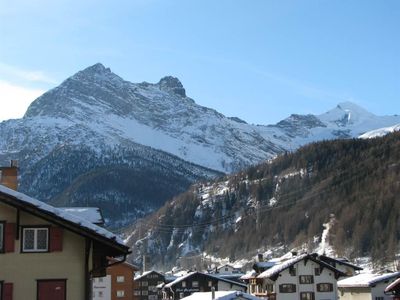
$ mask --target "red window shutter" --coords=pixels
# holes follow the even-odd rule
[[[6,300],[12,300],[13,298],[13,283],[4,283],[3,286],[3,299]]]
[[[16,233],[15,235],[16,224],[14,223],[6,223],[5,226],[5,237],[4,242],[5,240],[4,250],[6,253],[9,252],[14,252],[15,250],[15,243]]]
[[[51,252],[62,251],[63,247],[63,229],[59,227],[51,227],[49,237],[50,235],[49,247],[50,245],[49,250]]]

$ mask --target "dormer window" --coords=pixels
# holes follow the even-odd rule
[[[49,228],[45,227],[34,227],[30,228],[27,227],[23,228],[22,237],[22,252],[47,252],[49,249]]]

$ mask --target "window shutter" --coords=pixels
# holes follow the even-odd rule
[[[63,249],[63,229],[59,227],[51,227],[50,230],[50,235],[49,233],[50,238],[49,245],[50,245],[49,250],[51,252],[62,251]]]
[[[6,253],[9,252],[14,252],[15,250],[15,239],[16,235],[15,232],[16,224],[14,223],[6,223],[5,226],[5,233],[4,242],[5,240],[4,250]]]
[[[3,286],[3,299],[6,300],[12,300],[13,298],[13,283],[4,283]]]

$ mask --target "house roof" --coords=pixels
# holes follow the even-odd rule
[[[165,277],[164,275],[156,271],[152,270],[151,271],[147,271],[138,276],[133,279],[135,280],[139,280],[143,278],[152,273],[155,273],[164,277]]]
[[[104,224],[104,219],[101,212],[100,208],[96,207],[61,207],[59,208],[69,213],[75,215],[84,219],[92,223],[97,225],[101,225]]]
[[[338,287],[371,287],[377,284],[378,283],[382,282],[399,277],[400,277],[400,272],[393,272],[395,273],[376,274],[368,273],[360,274],[338,281]]]
[[[263,272],[259,275],[258,274],[257,278],[271,278],[278,275],[278,274],[294,265],[299,262],[306,259],[314,261],[316,263],[333,271],[337,274],[341,276],[345,276],[345,274],[339,270],[328,264],[318,259],[316,254],[301,254],[303,255],[296,256],[272,267]]]
[[[400,289],[400,278],[397,279],[386,287],[384,292],[387,293],[389,293],[393,291],[398,290]]]
[[[122,239],[117,235],[78,216],[69,213],[59,208],[54,207],[36,199],[30,197],[24,194],[8,188],[0,184],[0,201],[21,210],[32,214],[47,220],[61,226],[78,234],[92,239],[111,247],[114,251],[115,256],[127,254],[129,253],[129,247],[125,245]]]
[[[364,269],[360,267],[351,263],[345,258],[334,258],[323,255],[320,255],[319,258],[321,260],[330,263],[328,262],[333,262],[344,265],[354,268],[355,270],[359,270],[360,271]]]
[[[270,268],[276,265],[278,263],[274,261],[267,261],[265,262],[258,262],[254,263],[253,268],[256,268],[261,269],[259,268],[265,269]]]
[[[169,283],[164,286],[166,288],[170,288],[176,284],[189,278],[197,274],[199,274],[203,276],[209,277],[213,279],[226,282],[232,284],[240,286],[247,287],[247,285],[242,283],[241,283],[231,280],[224,278],[219,277],[214,275],[202,273],[200,272],[192,272],[180,277]]]
[[[231,265],[232,264],[225,264],[223,265],[222,265],[218,267],[217,266],[217,270],[219,270],[225,267],[229,267],[235,269],[239,269],[239,267]]]
[[[215,294],[215,300],[232,300],[240,298],[244,299],[255,300],[261,299],[247,293],[236,291],[216,291]],[[190,300],[197,300],[212,299],[212,292],[196,292],[191,295],[183,298],[181,299]]]

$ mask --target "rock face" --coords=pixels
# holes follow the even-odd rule
[[[279,152],[296,149],[303,144],[318,140],[342,137],[355,137],[367,131],[400,123],[400,116],[378,117],[351,103],[343,103],[323,115],[293,115],[275,125],[262,126],[249,124],[237,118],[228,118],[214,110],[197,104],[187,96],[183,85],[177,78],[169,76],[163,78],[157,83],[133,83],[126,81],[101,64],[95,64],[68,78],[57,87],[47,92],[33,102],[22,119],[3,121],[0,125],[0,161],[2,165],[8,164],[10,159],[20,160],[21,182],[20,187],[22,191],[46,201],[54,201],[63,205],[96,205],[109,209],[110,203],[116,204],[117,209],[104,212],[115,224],[121,211],[123,220],[132,219],[156,208],[167,199],[184,190],[193,182],[231,172],[273,157]],[[140,189],[137,183],[142,187],[153,187]]]

